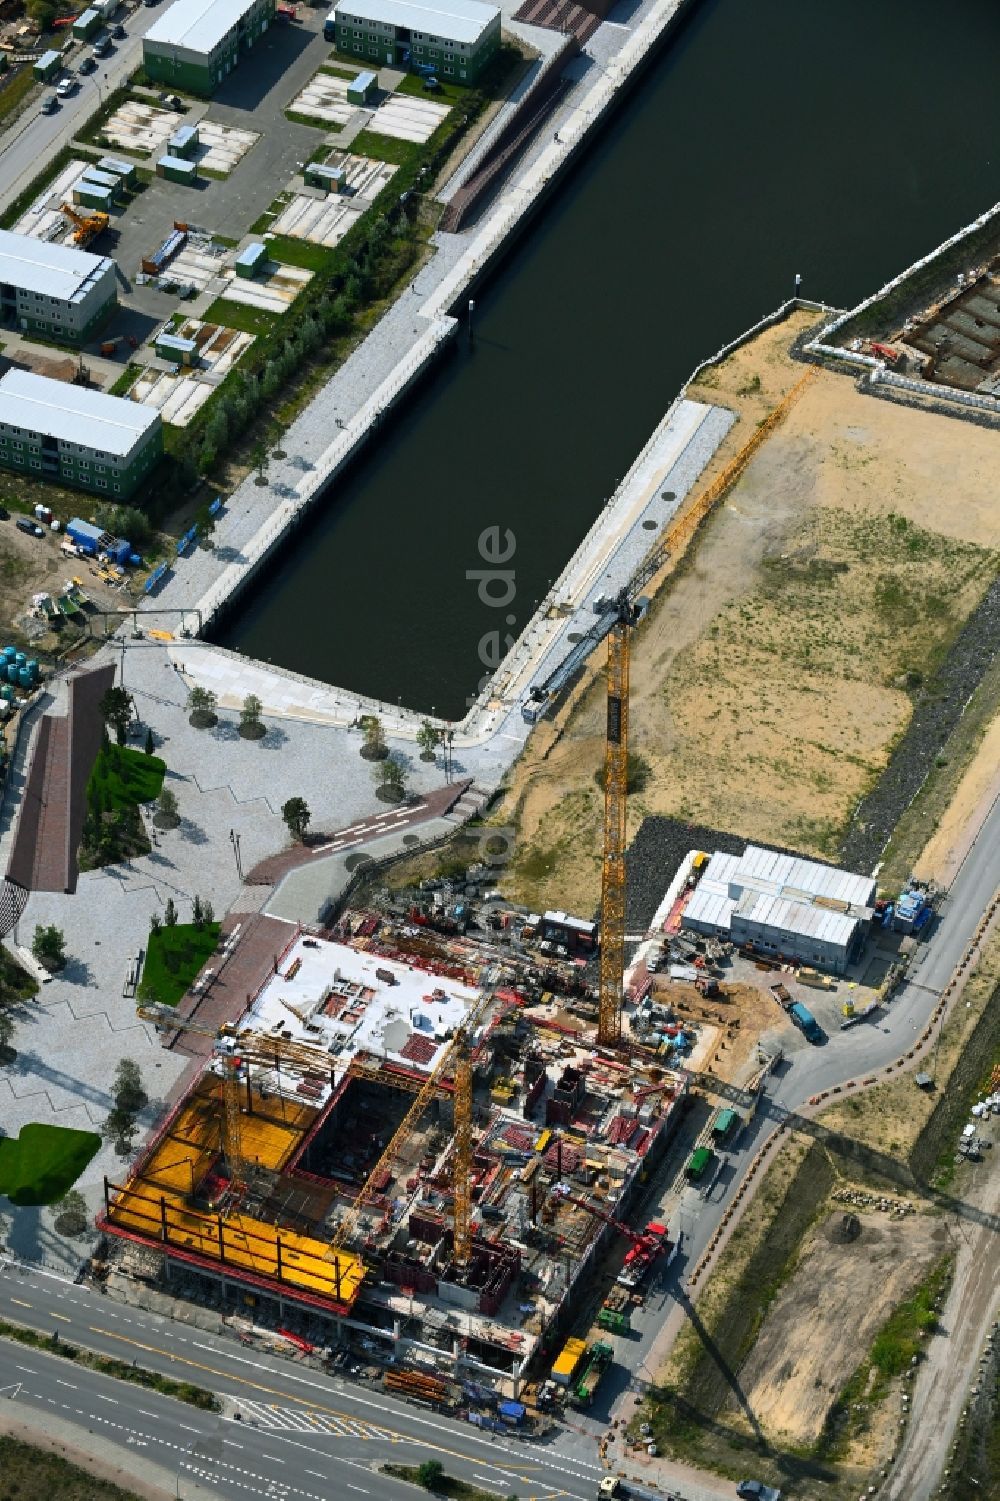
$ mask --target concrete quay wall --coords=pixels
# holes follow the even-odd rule
[[[452,310],[465,308],[465,300],[486,272],[510,248],[557,181],[581,151],[594,127],[602,120],[640,68],[645,65],[678,17],[696,4],[698,0],[659,0],[609,65],[582,96],[545,151],[500,198],[478,234],[418,310],[429,326],[397,365],[294,486],[280,486],[281,501],[241,552],[240,561],[228,564],[191,608],[200,618],[199,633],[204,634],[224,609],[231,608],[309,509],[376,431],[382,419],[427,372],[460,325]]]

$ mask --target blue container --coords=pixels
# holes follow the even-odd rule
[[[32,675],[32,681],[37,682],[40,676],[39,667],[39,663],[37,659],[29,659],[26,664],[27,668]]]
[[[7,662],[14,661],[16,654],[16,647],[9,645],[3,649],[3,659]]]
[[[32,675],[26,667],[19,669],[18,678],[19,687],[28,688],[32,686]]]
[[[27,660],[25,652],[16,652],[14,660],[19,668],[25,666]]]
[[[19,669],[14,661],[9,661],[5,663],[6,678],[9,682],[16,683]]]
[[[0,688],[0,697],[9,702],[13,700],[15,696],[14,691],[8,684],[3,684]]]

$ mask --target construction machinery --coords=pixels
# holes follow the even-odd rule
[[[631,1243],[617,1281],[623,1287],[636,1288],[660,1256],[666,1254],[669,1261],[677,1248],[668,1238],[666,1227],[656,1222],[650,1222],[644,1231],[637,1231],[598,1206],[572,1195],[563,1183],[555,1185],[552,1191],[556,1197],[568,1202],[610,1226]]]
[[[604,640],[608,640],[606,732],[604,777],[605,807],[604,814],[598,1043],[614,1047],[621,1039],[625,934],[625,870],[630,634],[645,614],[649,601],[640,592],[664,564],[670,552],[665,538],[653,549],[627,584],[613,596],[601,596],[593,603],[598,619],[543,683],[532,688],[522,708],[523,719],[532,724],[549,712],[583,667],[591,652]]]
[[[60,212],[74,227],[73,241],[77,247],[84,248],[88,245],[108,228],[110,220],[107,213],[97,210],[85,216],[78,213],[70,204],[63,202],[60,206]]]

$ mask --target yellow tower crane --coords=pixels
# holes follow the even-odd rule
[[[434,1095],[440,1093],[443,1078],[451,1071],[453,1082],[454,1143],[453,1150],[454,1252],[457,1265],[467,1267],[471,1253],[472,1069],[472,1038],[494,999],[491,991],[483,994],[423,1084],[389,1142],[338,1225],[331,1242],[331,1254],[342,1247],[355,1234],[360,1217],[386,1165],[392,1161]]]

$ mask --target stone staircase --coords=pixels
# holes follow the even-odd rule
[[[490,793],[477,787],[472,782],[464,791],[449,811],[444,815],[444,820],[457,825],[461,825],[477,815],[485,804],[489,801]]]

